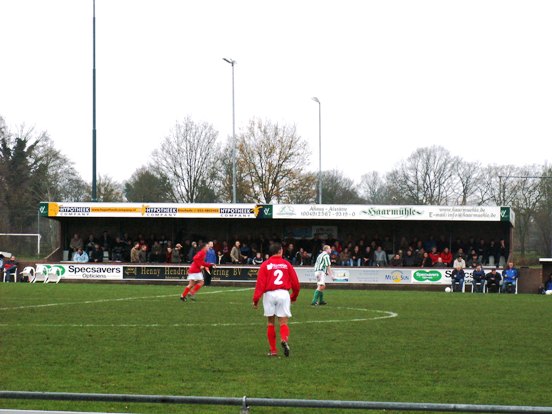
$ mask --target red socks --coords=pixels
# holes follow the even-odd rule
[[[190,290],[190,288],[188,287],[186,287],[181,296],[184,297],[186,297]]]
[[[280,325],[280,337],[282,341],[286,341],[287,343],[289,336],[289,328],[287,324],[285,325]]]
[[[275,326],[273,325],[268,325],[267,328],[267,336],[270,348],[271,353],[275,353],[277,352],[276,345],[276,337]]]
[[[201,284],[196,284],[192,289],[192,295],[195,295],[197,292],[202,286]]]

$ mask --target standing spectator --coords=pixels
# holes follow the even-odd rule
[[[480,240],[476,248],[476,250],[478,257],[478,263],[481,263],[482,265],[486,264],[488,259],[487,256],[487,251],[488,249],[486,243],[484,239],[480,239]]]
[[[205,260],[208,263],[216,264],[217,262],[217,255],[214,249],[214,242],[210,240],[207,244],[207,248]]]
[[[385,267],[387,264],[387,254],[383,251],[381,246],[377,246],[376,250],[374,253],[374,262],[375,266],[380,267]]]
[[[133,263],[140,263],[140,244],[139,242],[135,242],[134,246],[131,250],[130,255],[130,262]]]
[[[244,264],[251,264],[252,256],[252,252],[250,246],[244,241],[241,246],[240,249],[240,254],[242,258]]]
[[[509,248],[506,243],[504,238],[499,241],[498,250],[498,256],[499,254],[498,264],[499,268],[504,266],[509,255]]]
[[[85,247],[85,250],[89,257],[92,257],[92,254],[95,248],[96,241],[94,235],[92,234],[90,234],[88,238],[87,243]]]
[[[72,261],[80,263],[85,263],[89,261],[89,257],[87,253],[84,251],[82,247],[81,247],[77,249],[77,251],[73,254]]]
[[[193,241],[192,240],[191,245],[187,253],[187,263],[192,263],[194,257],[198,251],[198,247],[197,242]]]
[[[242,257],[240,248],[241,244],[240,241],[236,240],[234,245],[230,253],[231,262],[234,264],[238,264],[243,263],[243,257]]]
[[[164,257],[163,250],[162,246],[159,241],[155,240],[152,245],[150,255],[150,262],[156,263],[160,263],[163,262]]]
[[[503,280],[502,291],[505,293],[514,293],[516,289],[516,285],[519,278],[519,270],[514,267],[514,262],[510,261],[507,266],[502,273]]]
[[[83,245],[83,241],[77,233],[75,233],[73,237],[70,241],[70,245],[69,246],[73,253],[77,251],[79,247],[81,248],[85,247]]]
[[[112,256],[111,254],[113,246],[113,240],[112,238],[107,231],[104,231],[99,241],[99,243],[103,250],[108,252],[108,257],[110,260]]]
[[[489,266],[495,266],[498,264],[499,260],[499,249],[497,245],[496,244],[495,240],[491,240],[488,245],[486,254]]]
[[[259,270],[253,300],[253,308],[257,309],[260,298],[263,297],[264,316],[267,317],[267,336],[270,348],[268,356],[277,356],[276,342],[275,319],[277,316],[279,321],[281,345],[285,356],[288,357],[290,353],[289,340],[289,332],[288,319],[292,316],[290,308],[290,302],[295,302],[299,294],[300,287],[297,275],[292,265],[282,257],[283,251],[281,243],[274,242],[269,248],[270,258],[262,264]],[[291,297],[289,292],[292,289]]]

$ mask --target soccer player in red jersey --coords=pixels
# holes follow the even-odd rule
[[[298,296],[300,289],[298,278],[296,272],[291,264],[282,257],[283,251],[281,243],[273,243],[269,248],[269,253],[271,257],[261,264],[258,274],[255,291],[253,297],[253,307],[257,309],[260,298],[263,297],[264,316],[266,316],[268,324],[267,329],[267,335],[270,348],[269,356],[277,356],[276,342],[275,319],[277,316],[279,321],[281,345],[285,356],[289,357],[290,349],[288,342],[289,336],[288,318],[292,316],[290,309],[290,302],[295,302]],[[292,289],[291,297],[289,292]]]
[[[202,269],[211,269],[215,264],[205,262],[206,253],[209,247],[207,244],[203,244],[193,258],[193,261],[189,269],[187,279],[189,282],[182,294],[180,298],[183,301],[190,299],[195,301],[195,295],[199,289],[204,285],[204,279]]]

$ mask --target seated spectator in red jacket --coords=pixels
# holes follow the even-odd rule
[[[440,256],[442,260],[442,261],[446,267],[450,267],[453,261],[453,256],[448,247],[445,247],[441,253]]]
[[[434,266],[438,261],[438,260],[440,257],[440,253],[438,252],[436,247],[433,247],[430,252],[429,255],[430,259],[431,257],[432,263]]]

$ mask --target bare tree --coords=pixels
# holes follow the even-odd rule
[[[105,175],[99,175],[97,185],[97,201],[102,202],[121,202],[125,201],[123,194],[123,186],[118,182],[109,176]]]
[[[232,147],[232,139],[229,139],[218,155],[218,159],[215,164],[220,167],[216,169],[217,178],[215,182],[219,201],[224,202],[232,202],[233,184]],[[239,151],[236,151],[237,160],[236,165],[236,202],[240,202],[257,201],[252,194],[251,189],[244,170],[244,163],[239,160]]]
[[[425,204],[436,205],[444,205],[450,203],[454,185],[454,170],[453,166],[460,162],[457,157],[452,157],[445,148],[437,146],[418,149],[404,162],[387,176],[387,181],[392,195],[404,202],[419,205]]]
[[[308,165],[309,155],[306,142],[298,136],[294,126],[279,125],[269,121],[251,120],[246,129],[238,138],[238,149],[241,162],[253,196],[258,201],[265,203],[279,202],[285,200],[290,189],[295,187],[302,176],[305,166]]]
[[[477,162],[465,162],[457,158],[458,162],[454,165],[457,187],[453,189],[453,193],[457,196],[457,204],[462,205],[467,205],[471,202],[473,202],[477,199],[476,195],[481,181],[483,168],[481,164]]]
[[[188,117],[181,123],[177,123],[170,133],[163,141],[159,150],[155,150],[152,155],[153,163],[163,175],[167,177],[170,183],[173,201],[191,203],[203,201],[201,197],[205,189],[213,186],[214,176],[213,170],[219,149],[216,141],[218,133],[209,123],[196,123]]]
[[[362,175],[360,185],[360,196],[369,204],[383,205],[391,203],[390,197],[386,180],[386,178],[381,176],[377,171],[372,171],[372,172]]]
[[[341,171],[335,170],[325,171],[322,174],[322,204],[362,204],[364,201],[357,191],[357,186],[352,179],[345,177]]]

